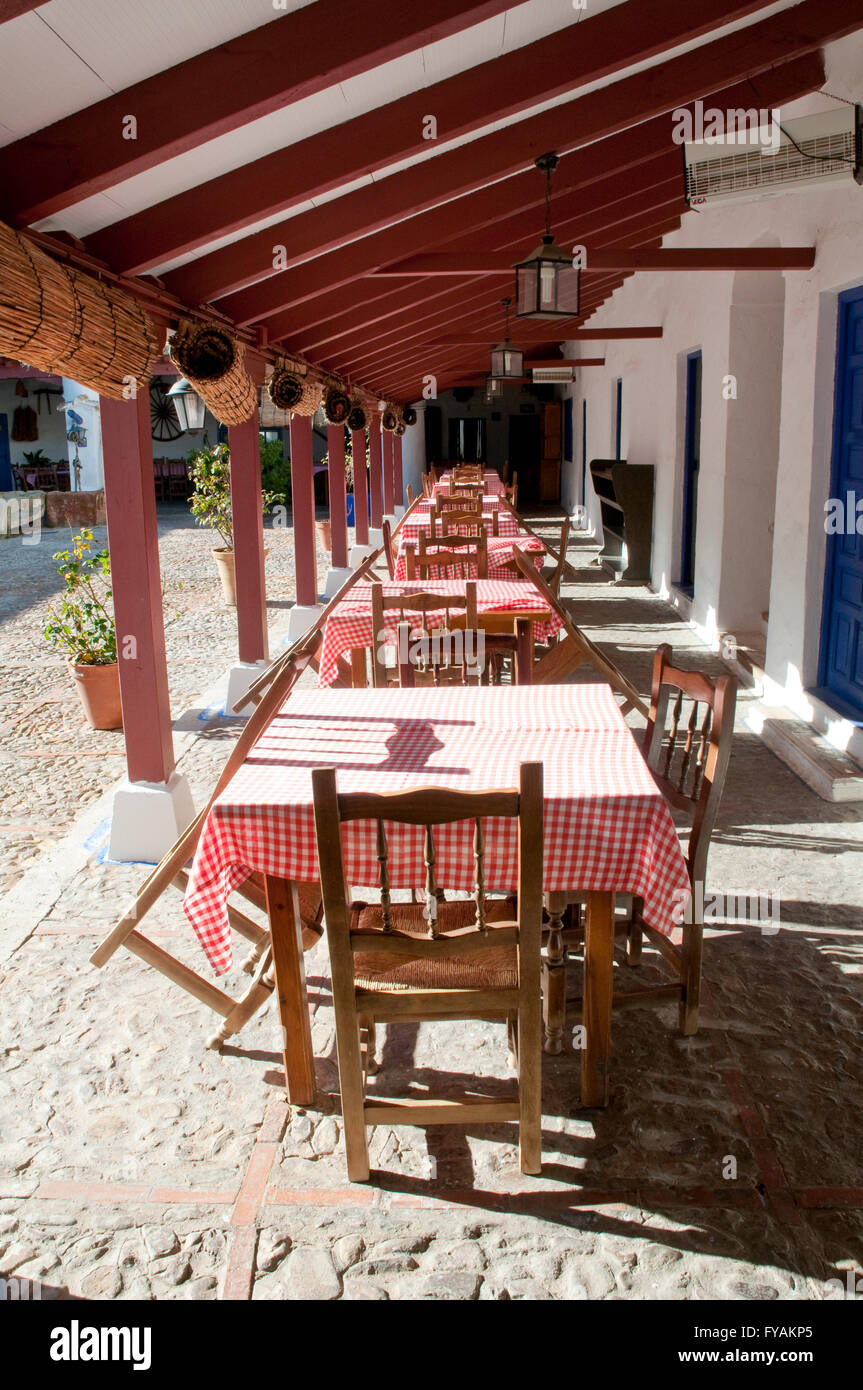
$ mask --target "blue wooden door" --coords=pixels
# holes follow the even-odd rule
[[[10,445],[8,422],[8,415],[0,412],[0,491],[12,491],[14,486],[11,470]]]
[[[863,716],[863,534],[858,533],[856,523],[856,502],[863,497],[863,287],[840,295],[836,370],[832,497],[841,499],[845,506],[845,530],[828,535],[822,631],[821,685],[851,707],[855,714]]]

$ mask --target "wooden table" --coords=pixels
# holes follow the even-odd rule
[[[314,1070],[295,885],[318,877],[310,771],[317,766],[336,766],[340,789],[389,792],[433,784],[474,789],[516,785],[519,763],[538,760],[544,764],[544,890],[551,895],[583,890],[587,893],[584,1006],[586,1042],[581,1054],[582,1100],[588,1106],[608,1103],[614,900],[616,890],[643,897],[645,920],[667,934],[689,879],[671,816],[607,685],[591,685],[295,691],[227,788],[214,803],[200,837],[185,897],[185,909],[214,968],[221,974],[231,965],[231,938],[226,905],[229,894],[252,871],[264,873],[288,1092],[292,1103],[310,1104],[314,1097]],[[502,822],[486,826],[486,880],[490,890],[511,891],[515,855],[514,827]],[[356,890],[377,882],[376,842],[372,823],[356,823],[345,842],[347,877]],[[472,827],[438,850],[438,879],[446,889],[473,888]],[[393,888],[409,888],[422,881],[423,866],[394,833],[390,839],[389,872]]]

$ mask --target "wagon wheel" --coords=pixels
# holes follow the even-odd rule
[[[168,397],[164,385],[154,382],[150,386],[151,430],[153,439],[161,442],[177,440],[183,433],[173,403]]]

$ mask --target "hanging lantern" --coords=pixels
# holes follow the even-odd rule
[[[506,316],[504,341],[493,348],[491,354],[491,377],[496,378],[519,378],[523,376],[523,354],[521,350],[512,346],[509,337],[509,311],[511,300],[507,298],[502,301]]]
[[[500,400],[503,395],[504,383],[502,379],[493,376],[489,376],[486,381],[484,397],[485,403],[491,403]]]
[[[541,243],[526,260],[516,265],[516,312],[518,317],[568,318],[578,316],[580,309],[580,269],[573,266],[572,256],[555,243],[550,224],[551,176],[558,163],[558,155],[551,153],[538,158],[535,165],[546,174],[546,229]]]
[[[170,388],[166,394],[173,404],[181,427],[185,432],[199,432],[204,428],[205,406],[203,401],[185,378],[179,378]]]

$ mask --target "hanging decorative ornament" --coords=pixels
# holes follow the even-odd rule
[[[402,417],[403,421],[406,426],[413,426],[417,421],[417,412],[413,406],[408,405],[403,408],[402,413]]]
[[[347,420],[347,424],[352,431],[364,430],[368,426],[371,413],[362,397],[355,394],[351,398],[350,409]]]
[[[325,390],[323,401],[323,406],[327,421],[332,425],[342,425],[346,423],[351,411],[351,400],[349,395],[340,385],[332,384]]]
[[[401,415],[398,404],[394,402],[386,402],[382,411],[381,418],[381,426],[384,431],[390,433],[396,432],[397,427],[401,420]]]

